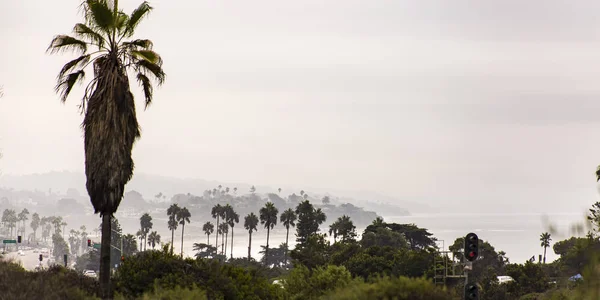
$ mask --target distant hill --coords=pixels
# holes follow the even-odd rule
[[[146,201],[169,201],[174,194],[188,194],[203,195],[204,191],[211,190],[219,185],[224,187],[238,188],[238,194],[247,194],[252,184],[238,183],[228,183],[198,179],[187,179],[137,173],[126,187],[127,192],[134,190],[140,193]],[[357,206],[374,211],[381,215],[406,215],[410,212],[432,212],[433,210],[428,206],[413,202],[400,200],[395,198],[377,193],[365,191],[330,191],[320,188],[303,188],[306,192],[310,194],[311,198],[320,199],[326,195],[330,196],[332,203],[351,203]],[[81,195],[85,195],[85,177],[83,173],[65,171],[59,172],[55,171],[41,174],[19,175],[0,175],[0,187],[11,188],[17,190],[25,190],[66,194],[69,189],[76,189]],[[262,194],[277,193],[277,187],[256,186],[256,192]],[[301,187],[294,191],[288,187],[284,187],[283,194],[299,193]],[[156,198],[160,194],[164,196]]]

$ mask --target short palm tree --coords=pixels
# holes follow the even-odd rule
[[[550,245],[551,237],[550,233],[546,232],[547,233],[543,233],[540,235],[541,247],[545,248],[544,249],[543,262],[545,265],[546,261],[546,250]]]
[[[160,244],[160,240],[161,238],[160,234],[157,233],[157,231],[152,231],[154,232],[149,233],[148,238],[148,245],[150,245],[154,251],[155,246]]]
[[[171,249],[171,253],[173,253],[174,235],[174,233],[178,226],[177,216],[179,212],[182,209],[176,204],[172,204],[167,210],[167,216],[169,217],[168,222],[168,229],[171,230],[172,234]]]
[[[267,202],[264,207],[261,208],[259,212],[260,216],[260,221],[263,226],[267,229],[267,237],[265,253],[265,265],[268,266],[267,257],[268,259],[269,242],[270,230],[277,224],[278,210],[272,202]]]
[[[146,247],[148,235],[153,226],[152,219],[152,218],[148,213],[144,213],[140,218],[140,227],[143,234],[144,240],[145,241],[144,246],[144,252],[146,249]],[[142,251],[141,247],[139,251]]]
[[[143,90],[146,108],[153,100],[152,78],[160,85],[164,82],[165,77],[160,56],[152,50],[152,41],[145,39],[132,39],[136,29],[142,19],[150,13],[152,7],[145,1],[129,14],[119,9],[119,1],[95,0],[84,0],[81,6],[84,16],[84,22],[76,24],[73,29],[73,36],[59,35],[54,37],[48,48],[49,53],[55,53],[67,50],[75,51],[80,56],[64,65],[57,78],[56,92],[60,94],[61,100],[65,101],[76,83],[84,80],[86,68],[91,64],[93,77],[84,90],[81,107],[85,114],[82,126],[84,130],[85,170],[87,180],[86,187],[95,211],[103,218],[101,250],[100,276],[101,296],[108,299],[112,296],[109,285],[110,277],[110,242],[111,236],[110,219],[117,210],[123,195],[125,184],[132,178],[134,166],[131,153],[134,142],[140,137],[140,128],[136,117],[134,98],[130,90],[128,71],[132,71]]]
[[[203,226],[203,230],[206,235],[207,235],[207,245],[210,245],[210,233],[211,235],[214,231],[214,225],[209,221],[207,221]]]
[[[221,234],[222,238],[221,241],[221,255],[223,255],[226,248],[226,247],[224,244],[226,239],[222,237],[225,235],[228,234],[229,225],[226,223],[221,223],[219,226],[217,233],[217,234]],[[226,259],[226,256],[225,257]]]
[[[244,227],[249,233],[249,238],[248,255],[248,259],[251,259],[251,253],[252,233],[253,231],[257,231],[257,227],[259,220],[257,216],[253,213],[251,213],[245,217],[244,222]]]
[[[288,246],[288,240],[290,227],[295,227],[295,222],[297,218],[297,217],[293,209],[289,208],[283,212],[280,217],[280,221],[284,226],[286,229],[286,241],[285,245],[286,247],[285,252],[284,265],[287,265]]]
[[[178,223],[182,225],[182,229],[181,246],[181,255],[183,258],[183,250],[184,236],[184,232],[186,221],[189,225],[191,215],[189,211],[186,207],[183,207],[178,213],[176,218],[178,222]]]

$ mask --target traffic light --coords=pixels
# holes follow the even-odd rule
[[[17,238],[17,242],[20,243],[22,242],[22,236],[18,236]]]
[[[478,286],[474,283],[469,283],[465,285],[464,295],[464,299],[467,300],[479,300],[479,290]]]
[[[471,262],[477,259],[479,250],[479,241],[478,236],[474,233],[470,233],[465,236],[464,250],[464,254],[466,259]]]
[[[68,255],[66,254],[65,253],[63,257],[64,259],[64,263],[65,267],[67,267],[68,259]]]
[[[125,256],[121,256],[121,261],[124,262],[125,258]]]
[[[41,262],[43,259],[43,255],[41,254],[39,254],[39,261]]]
[[[93,246],[91,244],[91,239],[88,239],[87,242],[87,246],[89,247]]]

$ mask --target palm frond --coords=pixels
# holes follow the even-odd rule
[[[96,45],[101,49],[106,43],[105,39],[102,35],[86,25],[81,23],[79,23],[74,26],[73,31],[75,35],[83,39],[85,39],[92,43]]]
[[[86,54],[79,57],[71,61],[64,65],[60,72],[58,76],[59,80],[65,76],[65,74],[66,74],[79,66],[83,66],[89,62],[91,56],[90,54]]]
[[[126,37],[131,37],[133,34],[136,28],[144,17],[148,15],[153,8],[151,7],[147,1],[145,1],[139,5],[132,13],[129,19],[128,23],[126,27],[127,27],[123,35]]]
[[[125,31],[127,29],[127,25],[129,21],[129,16],[123,12],[119,12],[118,15],[117,23],[116,24],[116,28],[119,33],[119,35],[122,35]]]
[[[78,71],[67,75],[62,78],[61,79],[55,88],[55,91],[61,95],[61,101],[65,102],[74,85],[77,81],[83,81],[85,74],[83,70]]]
[[[161,66],[162,64],[162,60],[159,54],[151,50],[132,50],[130,52],[132,56],[138,59],[146,60],[151,63]]]
[[[123,42],[122,44],[123,48],[131,49],[132,50],[137,50],[137,48],[141,48],[147,50],[151,50],[153,46],[153,44],[151,40],[145,39],[138,39],[128,42]]]
[[[159,85],[162,85],[165,79],[166,75],[160,66],[156,64],[150,62],[146,60],[138,60],[135,65],[135,67],[137,70],[145,75],[152,74]]]
[[[77,50],[81,52],[81,55],[87,51],[87,43],[73,37],[65,35],[58,35],[54,37],[46,51],[52,54],[57,53],[62,51],[73,50]]]
[[[147,76],[142,73],[138,73],[137,76],[138,83],[142,86],[145,98],[145,106],[146,108],[151,104],[153,95],[153,88],[151,84],[150,80]]]
[[[111,29],[114,25],[113,15],[113,11],[109,7],[107,1],[99,0],[86,0],[86,9],[89,23],[107,33],[111,33]]]

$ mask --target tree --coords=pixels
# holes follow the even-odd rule
[[[550,233],[546,232],[540,235],[541,247],[543,247],[544,251],[543,258],[543,262],[545,265],[546,261],[546,249],[551,246],[550,245],[551,237]]]
[[[215,247],[218,248],[218,244],[219,230],[220,229],[219,224],[219,220],[222,214],[223,208],[220,204],[216,204],[216,205],[212,207],[211,212],[212,217],[215,218],[216,218],[216,222],[217,232],[215,239]],[[237,189],[238,188],[234,188],[234,193]]]
[[[285,255],[284,264],[285,265],[287,265],[287,261],[289,245],[288,243],[289,239],[289,231],[290,227],[294,227],[296,225],[295,222],[297,218],[296,213],[290,208],[289,208],[283,212],[280,217],[280,221],[284,226],[286,229]]]
[[[28,219],[29,212],[26,208],[22,208],[24,209],[18,214],[18,220],[22,222],[22,235],[25,236],[25,227],[26,229],[25,223]]]
[[[34,242],[36,239],[36,233],[41,224],[41,220],[38,213],[34,213],[32,216],[32,219],[30,225],[33,230],[34,236]]]
[[[256,191],[256,189],[254,185],[252,186],[251,186],[250,190],[249,190],[252,195],[254,195]]]
[[[251,251],[252,237],[252,233],[253,231],[257,231],[257,226],[259,221],[257,216],[253,213],[251,213],[245,217],[244,222],[244,227],[249,233],[248,258],[250,261],[251,257]]]
[[[143,234],[144,242],[145,240],[144,247],[144,251],[146,250],[147,238],[149,233],[153,226],[152,219],[152,218],[148,213],[144,213],[140,218],[140,227]],[[141,248],[140,246],[140,251],[142,251]]]
[[[322,199],[322,203],[325,205],[329,205],[330,203],[330,197],[328,196],[324,196]]]
[[[320,231],[319,227],[322,223],[326,221],[326,216],[321,209],[315,209],[311,203],[307,200],[304,200],[297,206],[295,211],[298,218],[298,221],[296,226],[297,234],[297,243],[304,243],[311,235],[315,235]]]
[[[278,194],[281,194],[282,188],[278,188]]]
[[[144,231],[141,229],[136,232],[137,239],[138,238],[140,241],[140,249],[141,251],[143,247],[144,235]]]
[[[221,223],[217,231],[217,234],[219,234],[222,236],[228,233],[229,225],[226,223]],[[225,245],[224,244],[226,239],[222,238],[221,241],[221,255],[224,255],[224,249],[226,249]],[[226,258],[226,254],[224,257]]]
[[[148,236],[148,245],[150,245],[154,251],[156,245],[160,245],[161,236],[156,232],[158,231],[152,231]]]
[[[176,204],[172,204],[167,210],[167,216],[169,217],[168,222],[168,229],[171,230],[172,234],[171,248],[171,252],[173,252],[174,236],[174,231],[176,230],[178,226],[178,222],[176,219],[180,209],[182,209]]]
[[[141,20],[149,14],[152,8],[147,2],[143,2],[129,15],[118,8],[119,1],[85,0],[81,6],[84,16],[84,23],[77,23],[73,29],[74,36],[56,35],[47,49],[51,54],[71,49],[81,56],[69,62],[61,69],[57,78],[56,92],[60,93],[61,101],[65,101],[76,83],[84,80],[85,70],[89,65],[93,64],[93,78],[85,88],[81,108],[85,115],[82,126],[84,131],[85,169],[87,180],[86,187],[95,211],[103,218],[100,279],[102,297],[111,298],[110,283],[110,251],[109,238],[111,233],[110,224],[111,217],[117,210],[123,195],[125,184],[131,179],[133,172],[132,148],[134,143],[140,136],[140,128],[136,117],[134,97],[130,91],[128,71],[133,71],[143,90],[146,108],[151,104],[153,96],[152,78],[161,86],[166,76],[162,68],[162,60],[158,54],[152,50],[152,41],[145,39],[130,40]]]
[[[214,225],[209,221],[208,221],[203,225],[203,229],[202,229],[207,236],[207,245],[210,245],[210,233],[211,235],[214,231]]]
[[[239,223],[239,216],[229,204],[227,204],[226,207],[226,222],[231,228],[231,234],[232,232],[231,241],[231,245],[230,258],[233,259],[233,248],[234,228],[235,224]]]
[[[186,221],[189,225],[191,215],[189,211],[186,207],[184,207],[178,212],[177,217],[177,219],[178,223],[182,225],[182,229],[181,246],[181,255],[183,258],[183,246],[184,232]]]
[[[267,202],[265,206],[261,208],[259,212],[260,216],[260,221],[263,226],[267,229],[267,236],[265,258],[265,266],[268,266],[268,262],[266,258],[268,257],[269,242],[270,230],[277,224],[278,210],[271,202]]]

